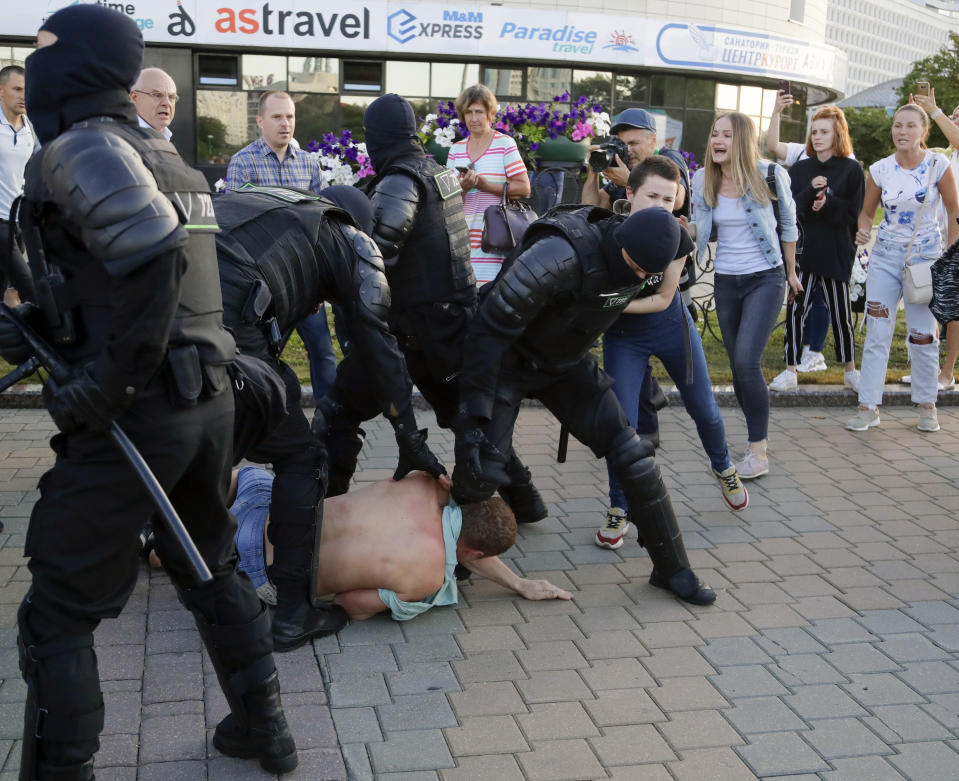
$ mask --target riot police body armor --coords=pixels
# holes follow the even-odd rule
[[[249,430],[258,428],[255,411],[237,410],[237,456],[272,464],[275,472],[269,534],[275,550],[271,576],[278,589],[278,603],[273,625],[276,650],[292,650],[312,638],[340,629],[347,619],[342,608],[320,602],[310,587],[318,581],[313,573],[320,536],[326,465],[324,444],[326,422],[322,406],[314,419],[313,433],[300,406],[300,386],[293,370],[278,358],[295,326],[323,300],[337,305],[350,330],[353,358],[366,368],[366,391],[394,427],[401,452],[397,480],[412,468],[422,468],[436,475],[446,472],[425,445],[425,432],[417,431],[411,405],[412,386],[403,356],[387,324],[390,296],[380,252],[368,236],[356,228],[348,212],[314,194],[280,188],[248,186],[213,199],[220,231],[216,241],[226,324],[234,331],[239,349],[269,363],[286,383],[286,418],[261,442]],[[343,383],[342,373],[338,370],[334,391]]]
[[[537,398],[598,457],[605,457],[624,484],[631,518],[638,525],[640,540],[648,550],[654,566],[651,582],[699,605],[714,601],[715,593],[700,582],[689,567],[678,526],[650,446],[638,438],[611,390],[612,381],[599,367],[589,348],[643,287],[648,276],[662,273],[678,252],[680,226],[665,209],[646,209],[626,219],[594,207],[558,208],[531,226],[520,247],[509,256],[498,278],[485,290],[465,344],[470,360],[464,364],[460,385],[460,417],[466,420],[465,430],[482,429],[491,446],[507,453],[520,402],[526,396]],[[454,485],[482,491],[484,483],[473,466],[477,458],[475,440],[463,443],[458,431],[457,464],[453,477]]]
[[[156,544],[183,603],[193,614],[232,712],[217,726],[213,743],[227,755],[258,758],[265,769],[285,773],[297,766],[296,750],[281,708],[267,613],[247,578],[237,573],[233,539],[235,525],[224,500],[231,462],[233,403],[227,368],[235,353],[234,340],[223,327],[213,237],[216,226],[204,178],[187,167],[172,146],[150,130],[139,130],[127,95],[140,67],[143,43],[136,25],[123,15],[99,6],[76,5],[53,14],[41,27],[58,37],[28,57],[29,111],[44,147],[29,163],[21,220],[36,285],[36,308],[27,312],[31,322],[74,365],[70,381],[45,386],[44,399],[61,433],[51,440],[57,461],[40,481],[40,497],[31,514],[25,547],[33,583],[18,612],[20,664],[27,686],[20,779],[93,779],[93,761],[104,716],[92,633],[102,618],[118,616],[138,577],[138,536],[154,507],[104,432],[115,420],[137,446],[177,510],[214,578],[209,584],[197,584],[180,552],[158,528]]]

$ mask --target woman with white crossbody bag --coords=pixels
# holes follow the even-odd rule
[[[937,216],[937,204],[941,199],[948,215],[949,243],[959,238],[959,199],[952,171],[944,155],[927,150],[924,145],[929,129],[929,118],[918,105],[908,104],[898,109],[893,118],[892,137],[896,152],[870,166],[863,207],[859,217],[856,243],[863,246],[869,240],[876,209],[882,202],[884,214],[871,255],[866,284],[866,335],[863,353],[859,391],[859,412],[845,424],[847,429],[861,432],[880,424],[879,413],[899,300],[906,292],[906,273],[912,279],[921,280],[921,264],[937,259],[943,249]],[[907,343],[912,369],[911,399],[919,406],[918,430],[928,433],[940,430],[935,406],[938,393],[939,354],[938,327],[926,301],[920,302],[921,296],[911,292],[904,302],[908,332]]]

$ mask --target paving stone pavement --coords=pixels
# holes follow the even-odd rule
[[[566,464],[555,463],[558,425],[543,409],[526,408],[519,417],[516,443],[550,506],[550,519],[524,529],[506,559],[522,573],[550,579],[574,592],[574,601],[526,602],[479,578],[462,589],[460,606],[435,610],[402,625],[384,617],[353,624],[336,636],[277,658],[286,707],[301,750],[296,779],[525,779],[664,779],[710,781],[761,778],[834,781],[959,779],[959,408],[940,409],[942,432],[927,436],[915,431],[915,410],[886,408],[879,428],[858,435],[840,427],[850,407],[774,409],[771,424],[772,473],[750,484],[750,507],[740,515],[725,510],[689,418],[674,406],[662,413],[661,465],[694,567],[720,594],[715,607],[691,607],[648,585],[649,560],[632,538],[619,552],[598,549],[591,538],[605,511],[605,466],[573,441]],[[221,757],[210,744],[211,730],[227,709],[195,630],[164,574],[143,571],[126,610],[95,633],[108,713],[96,778],[111,781],[179,781],[264,778],[257,765]],[[0,567],[0,781],[16,778],[24,689],[16,667],[15,611],[29,580],[21,553],[36,480],[52,459],[46,443],[53,424],[40,410],[1,410],[0,420]],[[388,425],[371,423],[358,482],[390,477],[395,449]],[[724,409],[730,440],[737,452],[746,440],[743,419],[736,410]],[[422,410],[434,449],[450,460],[453,443]]]

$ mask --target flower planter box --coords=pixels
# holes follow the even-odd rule
[[[564,136],[560,136],[554,139],[547,138],[540,142],[536,151],[536,159],[545,162],[584,163],[588,154],[589,140],[574,141]]]

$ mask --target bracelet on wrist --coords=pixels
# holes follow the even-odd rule
[[[930,115],[930,119],[934,120],[940,116],[944,116],[944,113],[941,108],[937,108],[935,112],[934,112]]]

